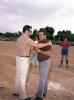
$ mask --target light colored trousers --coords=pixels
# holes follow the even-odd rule
[[[50,59],[46,60],[45,60],[41,62],[39,62],[39,84],[38,88],[37,97],[42,97],[44,96],[42,95],[47,93],[48,83],[48,76],[51,70],[51,63]]]
[[[20,99],[25,99],[27,97],[26,88],[26,83],[28,74],[29,64],[29,57],[21,57],[17,56],[16,59],[16,74],[15,87],[14,93],[16,93],[20,94]]]

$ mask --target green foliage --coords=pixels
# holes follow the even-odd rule
[[[20,34],[19,33],[15,33],[8,32],[4,33],[0,33],[0,40],[16,40],[17,38],[17,36],[18,38]]]
[[[53,34],[55,30],[54,29],[54,28],[47,26],[45,27],[47,35],[47,39],[49,39],[53,40],[53,35],[55,34]]]
[[[36,40],[38,37],[38,30],[36,29],[34,29],[33,34],[31,36],[32,39]]]
[[[39,30],[43,30],[44,31],[45,30],[47,38],[47,39],[51,39],[51,41],[54,37],[53,38],[54,28],[47,26],[44,28],[40,28]],[[38,39],[38,30],[37,29],[34,29],[33,33],[31,37],[31,38],[35,40]]]
[[[58,31],[57,34],[56,36],[55,34],[55,41],[63,41],[65,37],[70,41],[74,41],[74,34],[72,34],[70,30],[65,30],[67,31],[63,30],[62,31]]]
[[[0,33],[0,36],[3,36],[3,33]]]

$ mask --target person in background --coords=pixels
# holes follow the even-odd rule
[[[60,68],[63,64],[64,58],[65,57],[66,64],[66,68],[69,68],[68,62],[69,64],[68,57],[68,49],[70,45],[70,42],[66,39],[68,38],[64,38],[64,41],[60,43],[61,48],[62,46],[61,53],[61,64],[59,66]]]
[[[31,59],[32,65],[33,67],[38,66],[37,53],[35,50],[34,46],[32,49],[34,50],[32,50],[32,54],[31,58],[32,60]],[[38,43],[37,39],[36,41],[35,39],[35,43]]]

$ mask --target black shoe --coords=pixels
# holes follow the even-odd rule
[[[41,97],[37,97],[33,100],[43,100]]]
[[[46,94],[43,94],[43,97],[46,97]]]
[[[43,97],[46,97],[46,94],[43,94]],[[37,92],[35,95],[37,96]]]
[[[21,94],[14,93],[11,95],[15,96],[19,96]]]

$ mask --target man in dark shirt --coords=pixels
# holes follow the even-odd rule
[[[42,100],[45,95],[46,97],[48,83],[48,78],[49,72],[51,69],[51,63],[50,59],[51,53],[51,47],[53,46],[48,46],[41,48],[37,50],[38,52],[37,58],[39,62],[39,76],[40,74],[39,78],[40,76],[38,90],[36,96],[37,97],[33,100]],[[46,33],[44,28],[43,30],[42,30],[38,32],[39,38],[39,43],[47,43],[49,40],[46,39]]]

